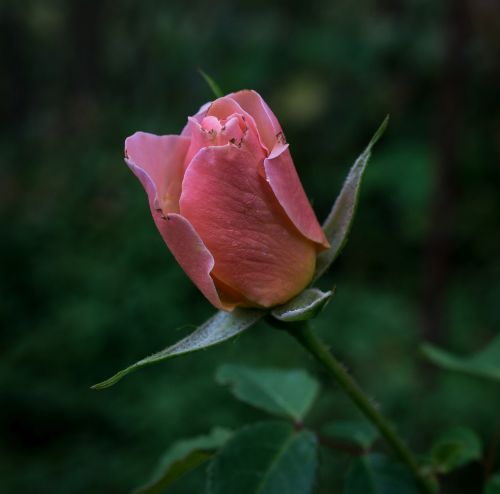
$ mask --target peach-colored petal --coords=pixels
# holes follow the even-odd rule
[[[190,142],[190,138],[173,135],[159,136],[143,132],[137,132],[125,140],[125,157],[145,172],[154,185],[155,196],[151,196],[152,190],[147,181],[143,183],[153,204],[155,209],[162,209],[164,214],[178,211],[178,205],[183,175],[183,164]],[[142,180],[142,176],[137,176]]]
[[[204,148],[197,153],[185,173],[180,201],[180,214],[191,222],[216,261],[212,275],[257,306],[268,307],[283,303],[295,295],[310,282],[314,270],[316,253],[315,244],[303,236],[290,222],[266,181],[259,173],[258,160],[247,151],[234,145]]]
[[[165,217],[160,214],[153,214],[157,226],[164,240],[177,261],[189,277],[208,300],[217,308],[227,310],[232,310],[234,305],[222,302],[218,294],[213,280],[210,274],[213,269],[214,263],[214,258],[196,231],[187,219],[178,214],[170,214]]]
[[[184,164],[184,170],[186,169],[194,156],[201,148],[214,144],[212,136],[208,133],[202,128],[201,123],[192,117],[188,117],[188,123],[186,127],[187,131],[191,137],[191,141],[186,156]]]
[[[126,163],[138,178],[144,187],[148,195],[151,212],[155,223],[164,240],[177,261],[195,284],[210,302],[219,309],[232,310],[235,304],[223,303],[219,297],[213,280],[210,275],[214,265],[213,257],[189,221],[178,214],[162,209],[159,204],[161,195],[158,187],[163,187],[169,174],[166,170],[176,169],[173,162],[177,163],[178,158],[185,154],[189,143],[189,139],[177,136],[166,136],[160,137],[142,133],[137,133],[126,140]],[[171,152],[160,157],[157,153],[163,150]],[[164,190],[170,190],[167,183]]]
[[[274,193],[278,201],[292,222],[302,234],[323,248],[328,248],[329,244],[305,193],[292,160],[287,144],[283,144],[277,143],[271,154],[264,161],[264,167],[266,178]]]
[[[241,107],[244,110],[253,117],[262,140],[268,151],[271,152],[278,140],[284,141],[283,133],[280,125],[276,117],[264,100],[256,91],[250,90],[244,90],[230,94],[229,97],[236,101]]]
[[[246,111],[230,96],[225,96],[214,101],[210,106],[207,112],[207,116],[214,116],[221,120],[229,118],[232,115],[237,114],[242,116],[252,135],[257,136],[255,144],[259,143],[266,152],[265,154],[268,154],[270,149],[267,148],[261,137],[256,123],[252,115]],[[259,148],[256,146],[254,153]]]
[[[226,95],[225,97],[219,98],[212,102],[207,111],[207,116],[212,116],[222,120],[227,118],[231,115],[236,114],[240,114],[245,116],[245,117],[249,116],[236,101]]]
[[[254,125],[247,125],[251,117],[244,119],[243,115],[235,113],[219,120],[216,116],[207,116],[200,123],[190,116],[189,121],[191,141],[186,157],[184,168],[188,167],[192,159],[200,149],[210,146],[221,146],[231,143],[241,146],[247,149],[262,161],[266,155],[262,147]]]
[[[201,123],[206,114],[208,109],[212,103],[213,102],[208,102],[204,104],[203,104],[198,111],[192,118],[194,118],[197,122]],[[187,123],[183,129],[181,133],[181,137],[182,136],[190,137],[190,127],[189,122]]]

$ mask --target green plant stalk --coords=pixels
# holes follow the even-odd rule
[[[340,362],[335,359],[326,346],[313,332],[306,323],[299,325],[294,325],[286,330],[299,341],[304,348],[326,369],[328,373],[340,386],[368,419],[377,427],[381,434],[391,446],[398,458],[407,466],[414,476],[422,493],[431,494],[436,493],[436,486],[433,479],[425,476],[421,470],[413,454],[388,421],[377,409]]]

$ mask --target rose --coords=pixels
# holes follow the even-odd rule
[[[236,306],[251,307],[270,307],[284,303],[304,289],[310,282],[314,272],[317,252],[329,245],[305,194],[295,169],[281,127],[269,107],[256,91],[245,90],[225,96],[203,106],[188,122],[181,135],[158,136],[140,131],[125,140],[125,161],[145,188],[154,220],[164,240],[182,268],[211,303],[218,308],[230,310]]]

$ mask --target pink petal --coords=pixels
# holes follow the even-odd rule
[[[164,217],[160,214],[153,214],[155,222],[164,240],[177,261],[189,277],[208,300],[217,308],[225,310],[232,310],[234,305],[226,304],[222,302],[217,291],[213,280],[210,274],[212,272],[214,264],[214,258],[202,240],[189,221],[185,218],[178,214],[170,214]]]
[[[276,117],[260,95],[256,91],[250,90],[244,90],[228,95],[239,104],[241,108],[252,116],[257,126],[258,131],[264,144],[270,153],[278,139],[284,140],[282,129]]]
[[[290,219],[297,228],[304,236],[323,247],[328,248],[329,244],[311,206],[305,193],[295,168],[288,148],[288,144],[283,144],[277,143],[271,154],[264,161],[264,168],[267,180],[273,191],[278,201]]]
[[[249,128],[249,132],[252,136],[252,140],[259,142],[263,149],[269,152],[264,143],[261,137],[256,123],[252,115],[246,111],[230,96],[225,96],[214,101],[208,110],[207,115],[216,117],[221,120],[227,119],[232,115],[242,115],[246,124]],[[258,150],[256,146],[255,151]]]
[[[213,116],[221,120],[225,119],[234,114],[239,114],[247,116],[247,114],[236,101],[227,96],[220,98],[216,99],[210,106],[207,111],[207,116]]]
[[[184,176],[180,205],[180,214],[190,221],[215,259],[215,265],[212,272],[213,276],[256,305],[267,307],[283,303],[299,292],[310,282],[315,264],[316,250],[314,244],[299,233],[286,216],[265,179],[259,175],[257,159],[251,153],[232,145],[202,149],[193,159]]]
[[[203,104],[198,111],[192,118],[194,118],[198,123],[202,123],[201,122],[205,116],[209,107],[211,106],[212,102],[208,102],[204,104]],[[189,122],[183,129],[181,133],[181,137],[182,136],[190,137],[190,129]]]
[[[199,150],[204,147],[208,146],[213,145],[213,141],[212,136],[203,130],[200,123],[193,117],[188,117],[188,123],[186,127],[187,131],[191,137],[190,145],[187,152],[185,161],[184,165],[184,169],[188,167],[192,159]]]
[[[256,132],[254,124],[248,125],[251,116],[244,120],[242,119],[242,115],[234,113],[220,120],[216,117],[212,116],[208,116],[204,118],[201,124],[192,117],[189,117],[189,131],[191,138],[191,142],[186,156],[184,168],[188,167],[192,159],[202,148],[212,146],[222,146],[231,142],[248,149],[262,160],[266,157],[258,136]],[[212,124],[212,132],[208,131],[202,126],[205,121],[205,125]],[[230,103],[236,105],[236,103],[232,102]]]
[[[126,162],[133,172],[140,180],[148,195],[151,212],[155,223],[168,247],[182,268],[204,295],[215,307],[226,310],[231,310],[234,306],[222,302],[218,294],[213,280],[210,275],[214,265],[214,260],[212,255],[206,247],[198,234],[188,220],[170,210],[161,210],[161,190],[170,191],[168,178],[179,180],[176,186],[180,194],[180,181],[179,170],[182,166],[183,159],[189,144],[189,139],[177,136],[165,136],[161,137],[143,133],[137,133],[126,140]],[[178,199],[175,208],[178,210]]]
[[[164,213],[178,212],[178,203],[180,195],[183,175],[183,164],[190,142],[189,138],[172,135],[162,136],[141,132],[137,132],[125,140],[125,157],[147,174],[154,187],[154,194],[146,177],[140,171],[136,174],[143,184],[155,209],[162,209]]]

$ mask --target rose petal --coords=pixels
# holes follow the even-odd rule
[[[244,115],[245,117],[249,116],[236,101],[226,95],[225,97],[219,98],[212,102],[210,106],[207,111],[207,116],[213,116],[221,120],[228,118],[230,115],[239,114]]]
[[[236,101],[241,107],[245,111],[252,116],[257,126],[258,131],[264,144],[270,153],[278,139],[284,139],[283,135],[281,127],[276,117],[264,100],[256,91],[250,90],[243,90],[238,92],[230,94],[229,97]]]
[[[191,140],[190,145],[187,152],[184,165],[184,169],[188,167],[192,159],[197,152],[202,148],[207,146],[214,145],[214,141],[213,136],[203,130],[200,123],[196,119],[192,117],[188,117],[188,123],[187,127]]]
[[[283,144],[277,143],[275,147],[267,159],[264,160],[264,167],[266,178],[272,189],[278,201],[292,222],[303,235],[322,247],[328,248],[329,244],[305,193],[292,160],[287,144]]]
[[[205,296],[216,308],[227,310],[232,310],[235,304],[223,303],[218,294],[213,280],[210,275],[214,265],[214,260],[212,255],[206,247],[198,234],[187,219],[166,209],[162,211],[159,200],[161,187],[170,191],[168,179],[172,177],[179,180],[176,186],[180,192],[179,163],[182,163],[189,144],[189,139],[177,136],[165,136],[161,137],[143,133],[137,133],[126,140],[126,162],[133,172],[140,180],[148,195],[150,208],[154,221],[164,240],[177,261],[186,273]],[[178,199],[175,208],[178,210]]]
[[[172,135],[162,136],[141,132],[137,132],[125,140],[125,157],[144,171],[152,181],[155,190],[153,196],[147,180],[144,183],[142,174],[138,175],[152,201],[155,209],[162,209],[164,214],[178,211],[178,205],[181,189],[183,173],[183,164],[190,142],[189,138]]]
[[[212,275],[257,305],[268,307],[285,302],[305,287],[311,279],[315,263],[316,251],[313,243],[301,235],[286,216],[265,179],[259,175],[258,162],[254,156],[244,150],[232,145],[201,149],[193,159],[184,176],[180,201],[180,214],[188,219],[199,234],[216,260]]]
[[[192,118],[194,118],[199,124],[202,121],[206,114],[208,109],[212,103],[211,101],[202,105],[198,111]],[[183,129],[181,133],[181,137],[182,136],[190,137],[190,127],[189,122],[187,123]]]
[[[203,126],[192,117],[188,117],[190,129],[191,141],[186,157],[184,168],[188,167],[192,159],[201,148],[212,146],[223,146],[230,142],[242,146],[263,160],[266,155],[262,147],[258,136],[255,129],[255,124],[247,125],[251,118],[248,116],[244,121],[242,115],[237,113],[233,113],[228,116],[220,120],[216,117],[212,116],[205,117],[204,121],[215,118],[221,127],[219,131],[214,129],[210,132],[203,128]],[[230,105],[238,105],[230,101]],[[224,122],[223,127],[220,121]]]
[[[269,151],[266,147],[261,137],[256,123],[252,115],[247,112],[230,96],[225,96],[214,101],[211,105],[207,112],[207,115],[212,115],[222,120],[226,119],[235,114],[242,115],[249,130],[249,136],[247,137],[252,139],[251,147],[258,142],[267,156]],[[259,149],[255,146],[254,153]]]
[[[227,310],[232,310],[235,305],[222,302],[217,292],[214,282],[210,274],[214,266],[214,258],[190,222],[185,218],[178,214],[170,214],[163,218],[160,214],[153,214],[157,226],[164,240],[177,261],[189,277],[209,301],[217,308]]]

